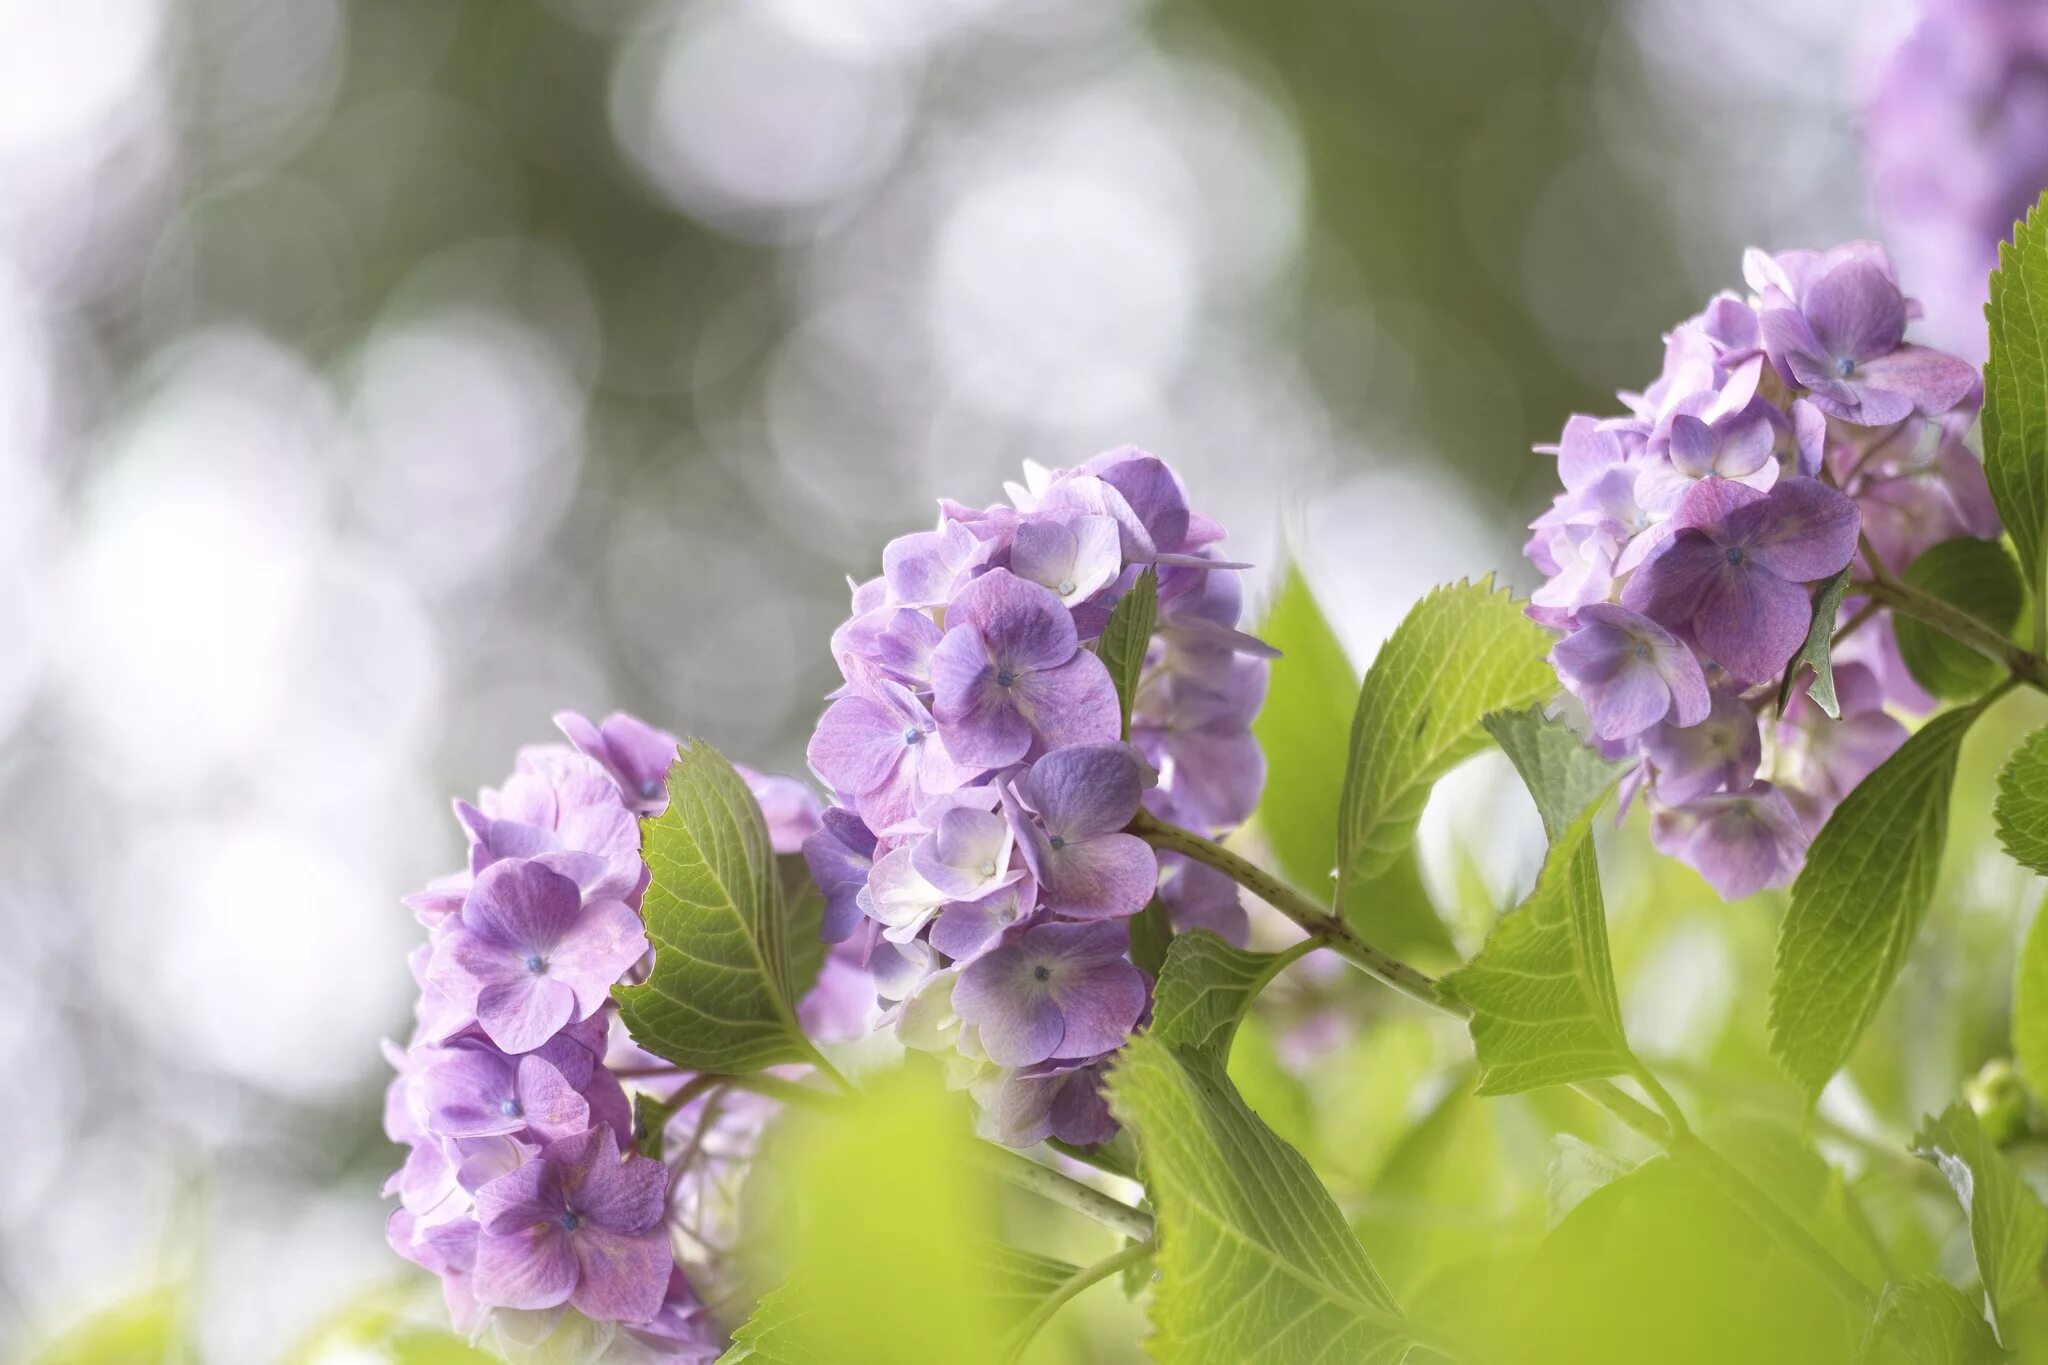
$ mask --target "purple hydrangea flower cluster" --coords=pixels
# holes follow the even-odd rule
[[[872,972],[902,1042],[949,1055],[958,1079],[978,1097],[989,1136],[1019,1147],[1053,1136],[1080,1145],[1106,1141],[1116,1130],[1099,1090],[1104,1064],[1149,1010],[1151,979],[1131,960],[1129,922],[1157,896],[1178,927],[1207,927],[1242,942],[1246,915],[1228,878],[1156,853],[1126,829],[1142,806],[1165,820],[1215,834],[1249,817],[1263,785],[1264,762],[1249,725],[1263,698],[1270,650],[1240,630],[1239,565],[1221,557],[1222,526],[1190,509],[1183,483],[1161,459],[1126,446],[1066,471],[1031,467],[1006,504],[980,509],[944,502],[936,529],[902,536],[885,548],[882,575],[853,588],[853,614],[832,638],[843,677],[809,744],[810,764],[838,797],[804,851],[827,901],[826,937],[853,945]],[[1157,571],[1158,614],[1125,741],[1117,690],[1095,646],[1117,602],[1147,570]]]
[[[675,1073],[614,1034],[610,987],[642,975],[649,947],[638,909],[650,875],[640,853],[639,815],[660,813],[677,738],[627,715],[597,724],[567,712],[556,720],[573,744],[527,747],[508,781],[455,808],[469,842],[468,866],[406,899],[429,932],[410,962],[421,992],[411,1043],[386,1048],[397,1073],[386,1098],[385,1131],[410,1152],[385,1189],[400,1200],[387,1229],[397,1252],[440,1276],[454,1325],[473,1335],[493,1326],[498,1346],[516,1355],[568,1328],[586,1358],[624,1363],[711,1361],[722,1348],[722,1331],[705,1311],[679,1259],[711,1184],[764,1116],[753,1096],[707,1129],[682,1170],[634,1153],[632,1109],[620,1077]],[[743,772],[761,802],[778,852],[793,853],[818,826],[817,803],[800,783]],[[814,1013],[824,998],[847,996],[841,963],[804,1005]],[[702,1101],[672,1121],[700,1125]]]
[[[1903,295],[1884,249],[1861,241],[1823,252],[1747,253],[1748,297],[1723,294],[1667,336],[1662,374],[1641,394],[1622,394],[1627,416],[1572,416],[1554,453],[1564,489],[1533,525],[1526,553],[1548,580],[1531,596],[1530,616],[1567,633],[1551,655],[1565,688],[1583,704],[1593,736],[1611,756],[1641,759],[1624,784],[1624,802],[1641,792],[1653,806],[1653,842],[1695,867],[1729,899],[1788,882],[1802,865],[1807,843],[1844,795],[1902,742],[1906,730],[1887,708],[1924,711],[1932,704],[1900,663],[1888,616],[1851,597],[1843,611],[1857,625],[1837,639],[1835,677],[1844,716],[1833,722],[1803,695],[1775,726],[1766,723],[1781,677],[1809,634],[1817,587],[1870,554],[1895,573],[1934,543],[1960,536],[1995,538],[2000,530],[1980,463],[1962,441],[1981,404],[1981,382],[1968,361],[1903,340],[1916,306]]]
[[[1868,103],[1864,124],[1867,174],[1878,219],[1928,304],[1928,334],[1940,344],[1980,362],[1988,351],[1983,310],[1997,246],[2048,188],[2048,9],[2035,0],[1923,0],[1921,19],[1886,62]]]

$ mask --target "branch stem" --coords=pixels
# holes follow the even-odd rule
[[[986,1143],[977,1148],[974,1159],[987,1171],[1012,1184],[1090,1218],[1135,1241],[1148,1242],[1155,1235],[1153,1217],[1103,1193],[1051,1167],[1031,1160],[1015,1151]]]
[[[1287,916],[1312,936],[1322,939],[1334,951],[1384,983],[1424,1004],[1463,1017],[1469,1016],[1469,1007],[1442,992],[1435,979],[1366,941],[1349,924],[1285,882],[1212,840],[1160,820],[1141,809],[1128,829],[1155,848],[1177,853],[1216,869]]]
[[[2015,679],[2048,693],[2048,661],[2003,635],[1985,622],[1944,600],[1889,576],[1853,586],[1851,592],[1866,593],[1872,598],[1963,643],[2006,667]]]
[[[1117,1251],[1075,1272],[1051,1291],[1015,1329],[1008,1357],[1012,1362],[1021,1357],[1028,1345],[1066,1303],[1088,1288],[1150,1257],[1156,1249],[1149,1240],[1130,1242]]]

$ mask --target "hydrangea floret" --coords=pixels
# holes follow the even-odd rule
[[[1159,457],[1125,446],[1071,469],[1030,468],[1005,503],[980,509],[946,501],[935,529],[902,535],[884,550],[882,575],[853,587],[853,613],[832,641],[843,680],[815,729],[808,758],[836,799],[804,851],[827,902],[827,936],[852,944],[873,973],[901,1041],[949,1056],[953,1076],[980,1100],[985,1132],[1016,1147],[1053,1137],[1081,1145],[1106,1141],[1116,1129],[1098,1092],[1102,1068],[1148,1012],[1151,979],[1131,960],[1129,922],[1156,900],[1178,927],[1210,927],[1242,943],[1246,924],[1235,886],[1126,832],[1140,811],[1213,835],[1247,820],[1263,787],[1264,765],[1249,726],[1263,696],[1269,650],[1240,630],[1239,568],[1222,556],[1223,527],[1191,508],[1181,479]],[[1157,575],[1157,622],[1131,702],[1128,728],[1099,640],[1117,604],[1145,572]]]
[[[1723,294],[1666,336],[1663,372],[1639,394],[1622,394],[1625,415],[1572,417],[1553,448],[1564,490],[1534,523],[1526,554],[1547,579],[1532,595],[1529,615],[1563,632],[1551,660],[1609,757],[1639,759],[1625,790],[1649,801],[1656,846],[1690,864],[1729,899],[1789,882],[1802,866],[1807,844],[1845,794],[1904,740],[1905,728],[1889,711],[1924,712],[1932,703],[1901,665],[1888,612],[1851,592],[1833,648],[1845,713],[1835,721],[1804,695],[1778,721],[1779,685],[1812,632],[1821,587],[1845,571],[1898,573],[1933,544],[1957,537],[1996,538],[2001,532],[1980,464],[1961,441],[1981,405],[1981,383],[1968,361],[1904,340],[1917,306],[1901,292],[1891,260],[1876,243],[1852,242],[1827,251],[1749,252],[1743,265],[1748,295]]]
[[[639,818],[661,813],[678,738],[622,713],[596,723],[570,712],[555,718],[571,744],[527,747],[509,780],[455,809],[470,843],[468,866],[407,899],[429,932],[411,965],[422,994],[408,1045],[386,1047],[396,1074],[387,1094],[386,1133],[409,1152],[385,1190],[399,1199],[387,1232],[396,1251],[440,1277],[454,1326],[516,1360],[547,1357],[566,1341],[580,1357],[623,1365],[692,1365],[717,1358],[726,1338],[699,1296],[725,1273],[713,1250],[726,1244],[740,1177],[774,1101],[708,1089],[669,1110],[668,1129],[691,1136],[674,1168],[636,1151],[629,1083],[679,1093],[694,1080],[634,1046],[618,1025],[610,987],[643,977],[650,949],[638,910],[650,877],[641,856]],[[829,963],[800,1009],[813,1037],[853,1037],[869,1029],[872,999],[860,974],[842,959]],[[817,801],[800,781],[740,770],[762,808],[776,852],[793,855],[821,825]]]

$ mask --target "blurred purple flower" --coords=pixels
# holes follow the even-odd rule
[[[1649,762],[1658,799],[1668,805],[1681,805],[1714,792],[1742,790],[1756,778],[1762,755],[1758,716],[1740,697],[1725,691],[1714,694],[1706,717],[1689,727],[1666,723],[1654,727],[1641,737],[1641,747]]]
[[[1809,839],[1786,796],[1770,783],[1758,783],[1741,791],[1704,796],[1681,806],[1658,812],[1652,823],[1652,842],[1659,850],[1694,867],[1722,897],[1733,901],[1767,888],[1789,884],[1802,865]]]

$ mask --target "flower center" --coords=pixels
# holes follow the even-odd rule
[[[537,975],[544,974],[547,966],[545,959],[537,953],[529,953],[524,960],[525,969],[530,973]]]
[[[1836,366],[1838,375],[1844,378],[1852,377],[1856,368],[1856,362],[1852,357],[1844,356],[1837,359]]]
[[[565,1231],[574,1232],[581,1226],[580,1216],[572,1211],[562,1214],[559,1220],[560,1225]]]
[[[1639,660],[1648,660],[1651,656],[1651,649],[1648,643],[1639,641],[1634,647],[1634,657]]]
[[[511,1118],[523,1117],[522,1106],[517,1099],[508,1097],[501,1102],[500,1109],[502,1115]]]
[[[1007,669],[1002,669],[997,672],[996,681],[999,687],[1008,688],[1012,686],[1016,680],[1015,674]]]
[[[993,877],[996,873],[996,868],[993,860],[985,860],[980,866],[979,871],[981,876],[986,877]]]
[[[1073,594],[1077,588],[1073,579],[1062,579],[1057,588],[1057,593],[1063,597]]]
[[[1062,849],[1066,842],[1063,836],[1056,834],[1050,836],[1048,841],[1051,848],[1057,850]]]
[[[1733,565],[1739,565],[1744,562],[1745,556],[1743,549],[1738,546],[1731,546],[1726,551],[1725,557],[1728,564]]]
[[[644,799],[653,799],[661,792],[661,784],[659,780],[649,777],[641,782],[639,788],[640,795]]]
[[[1049,967],[1041,964],[1033,967],[1033,976],[1035,980],[1042,983],[1050,980],[1051,974]]]
[[[910,726],[903,731],[903,742],[907,745],[916,745],[922,742],[925,734],[918,727]]]

